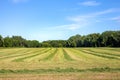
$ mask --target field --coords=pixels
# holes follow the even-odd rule
[[[62,80],[60,79],[67,80],[120,80],[120,48],[0,48],[0,80],[40,80],[38,79],[45,80]]]

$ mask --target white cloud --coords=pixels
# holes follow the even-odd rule
[[[118,11],[118,9],[112,8],[110,9],[108,9],[103,11],[97,12],[91,14],[89,15],[97,16],[106,14],[111,13]]]
[[[21,3],[29,1],[27,0],[8,0],[11,1],[14,3]]]
[[[116,16],[118,17],[114,17],[109,20],[111,20],[116,21],[120,23],[120,16]]]
[[[70,24],[66,24],[53,27],[53,29],[64,31],[62,30],[76,30],[86,26],[90,25],[88,21],[84,20],[72,21],[71,19],[72,23]]]
[[[88,6],[97,6],[101,4],[101,3],[94,1],[87,1],[79,3],[79,5]]]
[[[101,19],[101,16],[109,14],[117,11],[117,9],[107,9],[107,10],[96,12],[91,13],[82,15],[72,16],[67,17],[67,20],[71,22],[71,24],[62,25],[58,26],[55,27],[61,29],[75,30],[80,29],[80,28],[92,25],[96,23],[98,23],[104,20],[104,19],[105,18]],[[117,19],[119,19],[118,17]]]
[[[61,29],[66,30],[75,30],[80,28],[80,25],[78,24],[69,24],[65,25],[62,25],[54,27],[54,29],[58,29],[61,30]]]
[[[107,14],[112,13],[117,11],[117,9],[107,9],[107,10],[96,12],[91,13],[87,14],[74,16],[72,17],[68,17],[67,19],[71,21],[79,23],[77,22],[79,22],[83,23],[89,20],[90,19],[92,19],[98,17],[102,15],[102,16]]]

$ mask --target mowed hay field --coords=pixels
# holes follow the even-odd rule
[[[120,48],[0,48],[0,80],[41,80],[65,80],[108,80],[120,80]]]

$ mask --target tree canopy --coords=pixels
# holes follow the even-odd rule
[[[40,43],[39,41],[35,40],[27,40],[23,38],[20,36],[14,36],[10,37],[8,36],[3,38],[0,34],[0,47],[29,47],[27,48],[32,47],[120,47],[120,31],[106,31],[100,34],[101,33],[94,33],[86,35],[81,36],[81,35],[78,34],[74,36],[72,36],[67,40],[52,40],[44,41]]]

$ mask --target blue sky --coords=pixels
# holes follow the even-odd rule
[[[85,35],[92,33],[100,33],[107,30],[120,30],[120,0],[0,0],[0,25],[1,31],[0,29],[0,34],[5,37],[6,36],[19,35],[23,37],[24,38],[32,40],[39,40],[40,42],[46,40],[52,40],[63,39],[63,40],[67,39],[71,36],[78,34]]]

